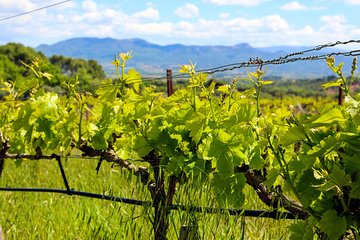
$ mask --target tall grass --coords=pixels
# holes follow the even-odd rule
[[[6,239],[153,239],[151,219],[153,215],[153,209],[149,207],[141,207],[101,200],[75,196],[70,196],[53,193],[38,193],[0,192],[0,222]],[[178,239],[181,226],[186,225],[192,226],[196,229],[201,239],[288,239],[287,226],[293,221],[289,220],[276,220],[260,218],[248,218],[223,214],[190,213],[182,211],[171,211],[168,239]],[[63,164],[71,187],[76,190],[101,193],[123,197],[145,200],[151,200],[148,190],[142,185],[138,179],[127,172],[116,167],[112,168],[109,164],[104,163],[97,175],[95,169],[98,161],[83,159],[70,159]],[[13,160],[6,160],[4,172],[0,180],[0,187],[31,187],[64,188],[60,172],[56,161],[23,161],[19,167]],[[206,183],[200,186],[194,186],[190,184],[178,186],[178,191],[173,202],[177,204],[216,207],[216,203],[209,187]],[[259,200],[251,188],[247,189],[245,208],[252,209],[267,209]]]

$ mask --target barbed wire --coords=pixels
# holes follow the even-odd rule
[[[292,62],[302,61],[317,60],[323,60],[327,57],[343,55],[341,56],[356,56],[360,55],[360,49],[350,51],[340,52],[335,52],[319,55],[315,55],[300,57],[293,57],[295,56],[304,55],[307,53],[323,50],[322,49],[333,47],[339,45],[345,45],[353,43],[360,43],[360,40],[349,40],[347,41],[337,41],[333,43],[330,43],[319,45],[313,48],[295,52],[281,56],[277,58],[269,60],[263,60],[257,57],[255,58],[251,58],[247,61],[236,63],[229,64],[207,69],[199,70],[197,72],[204,72],[210,74],[219,73],[217,72],[233,71],[233,70],[245,67],[257,67],[265,65],[277,65],[286,64]]]
[[[286,58],[289,57],[296,55],[301,55],[305,53],[316,51],[319,51],[325,48],[333,47],[339,45],[345,45],[353,43],[360,43],[360,40],[349,40],[347,41],[338,41],[331,43],[324,44],[318,45],[315,47],[311,49],[300,51],[295,53],[289,54],[285,56]]]
[[[345,45],[353,43],[360,43],[360,40],[349,40],[347,41],[337,41],[333,43],[330,43],[319,45],[313,48],[295,52],[281,56],[277,58],[269,60],[263,60],[258,57],[251,58],[247,61],[240,62],[223,65],[215,67],[197,70],[198,74],[199,72],[210,74],[210,75],[221,72],[232,71],[236,69],[240,69],[246,67],[257,67],[265,65],[277,65],[286,64],[292,62],[302,61],[317,60],[323,60],[327,57],[343,55],[341,56],[356,56],[360,55],[360,49],[344,52],[334,52],[326,54],[300,57],[292,58],[292,57],[316,51],[319,51],[323,49],[333,47],[339,45]],[[166,80],[168,76],[164,75],[159,77],[153,78],[149,77],[133,79],[129,79],[129,81],[149,81]],[[171,76],[174,78],[185,78],[190,75],[183,73]],[[99,85],[99,87],[106,87],[106,85]]]
[[[53,4],[42,7],[29,11],[25,12],[10,16],[0,19],[0,22],[11,19],[25,15],[42,10],[53,7],[58,5],[63,4],[67,2],[69,2],[72,0],[67,0],[59,2]]]
[[[310,61],[323,60],[328,57],[335,56],[354,57],[360,55],[360,49],[351,50],[351,51],[338,52],[334,52],[317,55],[301,56],[312,52],[316,52],[327,48],[331,48],[340,45],[346,45],[356,43],[356,44],[360,43],[360,40],[353,39],[346,41],[336,41],[336,42],[319,45],[312,48],[299,51],[284,55],[277,58],[272,59],[268,60],[263,60],[259,57],[251,58],[247,61],[240,62],[236,63],[232,63],[224,65],[208,68],[197,70],[198,73],[205,73],[211,75],[244,68],[260,68],[267,65],[281,65],[294,62],[303,61]],[[127,81],[132,82],[145,82],[162,81],[166,81],[168,77],[166,74],[161,76],[151,77],[142,77],[130,79],[127,79]],[[96,90],[100,88],[113,87],[113,82],[108,84],[101,84],[87,87],[79,89],[79,92],[84,92],[89,91]],[[172,79],[185,79],[189,77],[189,74],[183,73],[172,75]],[[61,94],[66,94],[65,92]]]
[[[334,52],[326,54],[319,55],[315,55],[302,57],[290,58],[292,56],[300,55],[300,52],[295,53],[289,54],[285,56],[274,59],[264,61],[259,58],[250,59],[247,61],[236,63],[229,64],[211,68],[197,70],[198,73],[205,73],[211,75],[224,72],[231,71],[238,69],[253,67],[255,68],[260,67],[267,65],[280,65],[300,61],[320,60],[324,60],[328,57],[341,55],[346,57],[353,56],[360,56],[360,49],[344,52]],[[128,79],[128,81],[133,82],[142,82],[163,81],[167,81],[167,76],[158,77],[152,78],[151,77],[141,78]],[[83,91],[94,90],[111,86],[114,84],[101,84],[96,86],[92,86],[85,89],[82,89]],[[183,73],[172,76],[173,79],[185,79],[190,75]],[[314,51],[313,49],[307,50],[301,52],[303,54],[307,52]],[[360,40],[356,42],[360,43]],[[323,47],[318,49],[325,48]]]

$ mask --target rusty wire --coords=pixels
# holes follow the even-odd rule
[[[236,63],[229,64],[208,69],[198,70],[198,72],[203,72],[209,74],[213,74],[221,72],[232,71],[236,69],[240,69],[246,67],[260,67],[266,65],[278,65],[290,63],[292,62],[303,61],[323,60],[328,57],[335,56],[346,56],[344,57],[352,56],[356,56],[360,55],[360,49],[348,51],[340,52],[342,51],[328,53],[326,54],[305,56],[305,54],[322,50],[326,48],[329,48],[340,45],[345,45],[353,43],[360,43],[360,40],[349,40],[347,41],[337,41],[333,43],[330,43],[319,45],[313,48],[295,52],[273,59],[269,60],[263,60],[257,57],[255,58],[251,58],[247,61]]]
[[[336,56],[352,57],[360,55],[360,49],[356,49],[349,51],[337,51],[329,53],[316,55],[310,55],[306,56],[306,54],[341,45],[355,44],[359,44],[360,40],[353,40],[341,41],[336,41],[336,42],[319,45],[312,48],[287,54],[274,59],[267,60],[263,60],[258,57],[251,58],[247,61],[240,62],[223,65],[215,67],[197,70],[198,73],[205,73],[211,75],[216,73],[220,73],[229,71],[233,71],[237,69],[252,67],[260,68],[266,65],[280,65],[294,62],[303,61],[310,61],[323,60],[327,58],[327,57]],[[165,74],[164,76],[154,77],[145,77],[133,79],[127,79],[133,82],[140,81],[138,82],[164,81],[168,80]],[[94,86],[81,89],[78,91],[83,92],[90,91],[96,89],[113,86],[111,82],[110,84],[102,84]],[[172,76],[173,79],[183,79],[188,77],[188,74],[184,73],[180,73]]]

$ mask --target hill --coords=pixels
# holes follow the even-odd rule
[[[35,49],[48,56],[55,55],[62,55],[75,58],[93,59],[98,61],[104,68],[108,74],[112,74],[114,71],[111,64],[115,54],[122,52],[132,51],[135,59],[129,61],[129,67],[134,67],[144,74],[164,74],[166,69],[172,69],[176,72],[179,64],[186,64],[190,61],[197,63],[197,69],[209,68],[232,63],[247,61],[251,58],[260,58],[263,60],[273,59],[299,49],[307,49],[312,47],[301,47],[285,46],[262,48],[255,48],[246,43],[239,44],[232,46],[189,46],[180,44],[164,45],[165,46],[150,43],[142,39],[122,39],[122,40],[110,38],[73,38],[50,45],[42,44]],[[286,79],[291,78],[313,78],[326,76],[331,74],[324,61],[301,61],[303,62],[290,63],[285,65],[269,66],[267,69],[267,75]],[[351,65],[351,58],[345,58],[337,57],[337,62],[346,61],[346,65]],[[225,73],[226,75],[238,73],[234,71]],[[330,48],[329,52],[333,52],[335,50]],[[325,51],[313,53],[320,54]]]

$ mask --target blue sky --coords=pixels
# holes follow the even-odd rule
[[[177,43],[189,45],[233,45],[246,42],[256,47],[290,45],[312,46],[339,40],[360,39],[360,0],[324,0],[302,1],[280,0],[211,0],[179,1],[163,0],[156,1],[142,0],[73,0],[66,3],[19,17],[0,21],[0,45],[9,42],[18,42],[31,46],[36,46],[42,43],[50,44],[73,37],[85,37],[142,38],[150,42],[163,45]],[[61,0],[0,0],[0,19],[55,3],[61,2]]]

